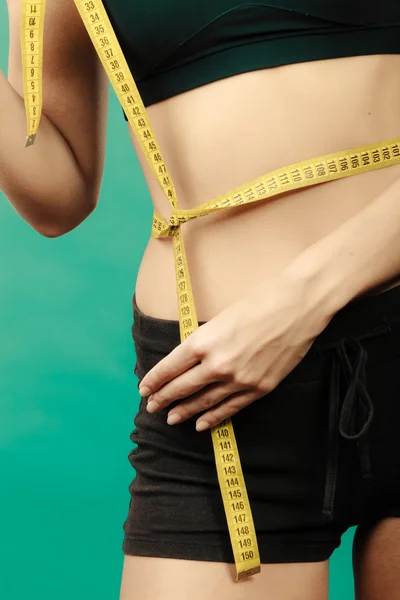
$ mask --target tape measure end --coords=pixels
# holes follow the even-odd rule
[[[25,147],[32,146],[34,144],[36,136],[36,134],[32,134],[28,136],[27,135]]]
[[[258,566],[245,570],[247,571],[242,571],[237,574],[237,581],[240,581],[248,578],[261,572],[261,567],[259,564]]]

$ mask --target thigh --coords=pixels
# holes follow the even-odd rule
[[[371,525],[358,528],[355,536],[353,550],[353,560],[355,580],[356,596],[357,600],[398,600],[400,592],[400,518],[388,518]]]
[[[234,565],[225,563],[130,556],[126,556],[123,571],[120,600],[201,600],[270,600],[328,600],[328,562],[285,564],[263,564],[261,573],[243,581],[235,582]]]

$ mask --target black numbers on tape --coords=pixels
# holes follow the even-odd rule
[[[230,503],[232,504],[230,505],[235,512],[237,511],[241,511],[245,510],[245,506],[243,501],[239,501],[241,502]]]
[[[234,462],[234,455],[233,453],[229,453],[227,454],[223,454],[222,457],[223,462],[227,463],[228,462]]]
[[[370,157],[368,152],[364,152],[366,153],[362,153],[361,156],[363,164],[363,166],[367,166],[372,163],[370,163]]]
[[[279,180],[281,185],[284,186],[288,185],[291,183],[287,173],[286,172],[279,174]]]
[[[244,203],[244,199],[241,194],[242,193],[237,193],[233,198],[236,205],[240,205]],[[228,199],[228,203],[229,205],[229,201]]]
[[[239,479],[236,477],[232,478],[230,478],[226,480],[227,486],[230,487],[238,487],[240,484]]]
[[[230,466],[228,467],[224,467],[224,471],[225,475],[237,475],[236,466]]]
[[[238,499],[242,498],[242,494],[240,490],[234,490],[228,492],[229,499]]]
[[[236,524],[241,523],[246,523],[247,521],[247,517],[246,513],[241,513],[243,514],[235,515],[234,515],[233,519]]]
[[[245,194],[247,201],[255,199],[255,195],[252,189],[253,188],[247,188],[249,189],[245,190]]]
[[[88,12],[94,9],[95,7],[93,1],[89,1],[91,2],[85,2],[85,7]]]
[[[248,526],[244,526],[236,528],[236,532],[238,536],[249,535],[250,535],[250,531]]]
[[[222,441],[224,442],[219,442],[219,448],[222,450],[231,450],[232,448],[231,442],[229,441]]]
[[[229,433],[228,429],[224,428],[225,429],[221,429],[217,430],[217,434],[219,438],[225,438],[229,437]]]
[[[313,170],[311,166],[306,166],[308,167],[304,167],[303,169],[306,179],[313,179],[314,177],[314,175]]]
[[[381,161],[380,154],[378,149],[374,150],[373,149],[372,154],[373,162],[375,163],[379,163]]]

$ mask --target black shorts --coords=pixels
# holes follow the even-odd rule
[[[304,359],[273,392],[256,401],[232,418],[255,524],[262,563],[324,561],[339,546],[342,534],[351,526],[372,523],[387,517],[400,517],[400,287],[381,294],[355,301],[339,312],[317,339]],[[137,445],[128,457],[137,474],[130,487],[131,499],[129,514],[124,526],[125,535],[123,550],[124,554],[211,561],[234,562],[216,471],[210,431],[198,433],[195,429],[196,416],[179,425],[169,426],[166,421],[169,408],[153,415],[146,412],[146,399],[141,399],[131,439]],[[135,372],[139,380],[159,361],[180,343],[178,322],[148,317],[139,310],[134,299],[134,318],[133,333],[137,358]]]

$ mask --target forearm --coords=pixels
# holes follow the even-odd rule
[[[321,307],[327,318],[331,318],[339,310],[354,298],[396,277],[400,272],[400,176],[395,182],[359,213],[344,223],[330,234],[308,248],[286,269],[285,274],[290,278],[303,281],[310,290],[310,302],[315,304],[316,308]]]
[[[26,128],[25,108],[23,100],[0,71],[0,188],[19,214],[36,229],[47,236],[57,235],[72,228],[87,216],[89,209],[87,205],[90,200],[82,174],[70,148],[61,134],[46,116],[42,115],[38,136],[33,146],[25,148]]]

